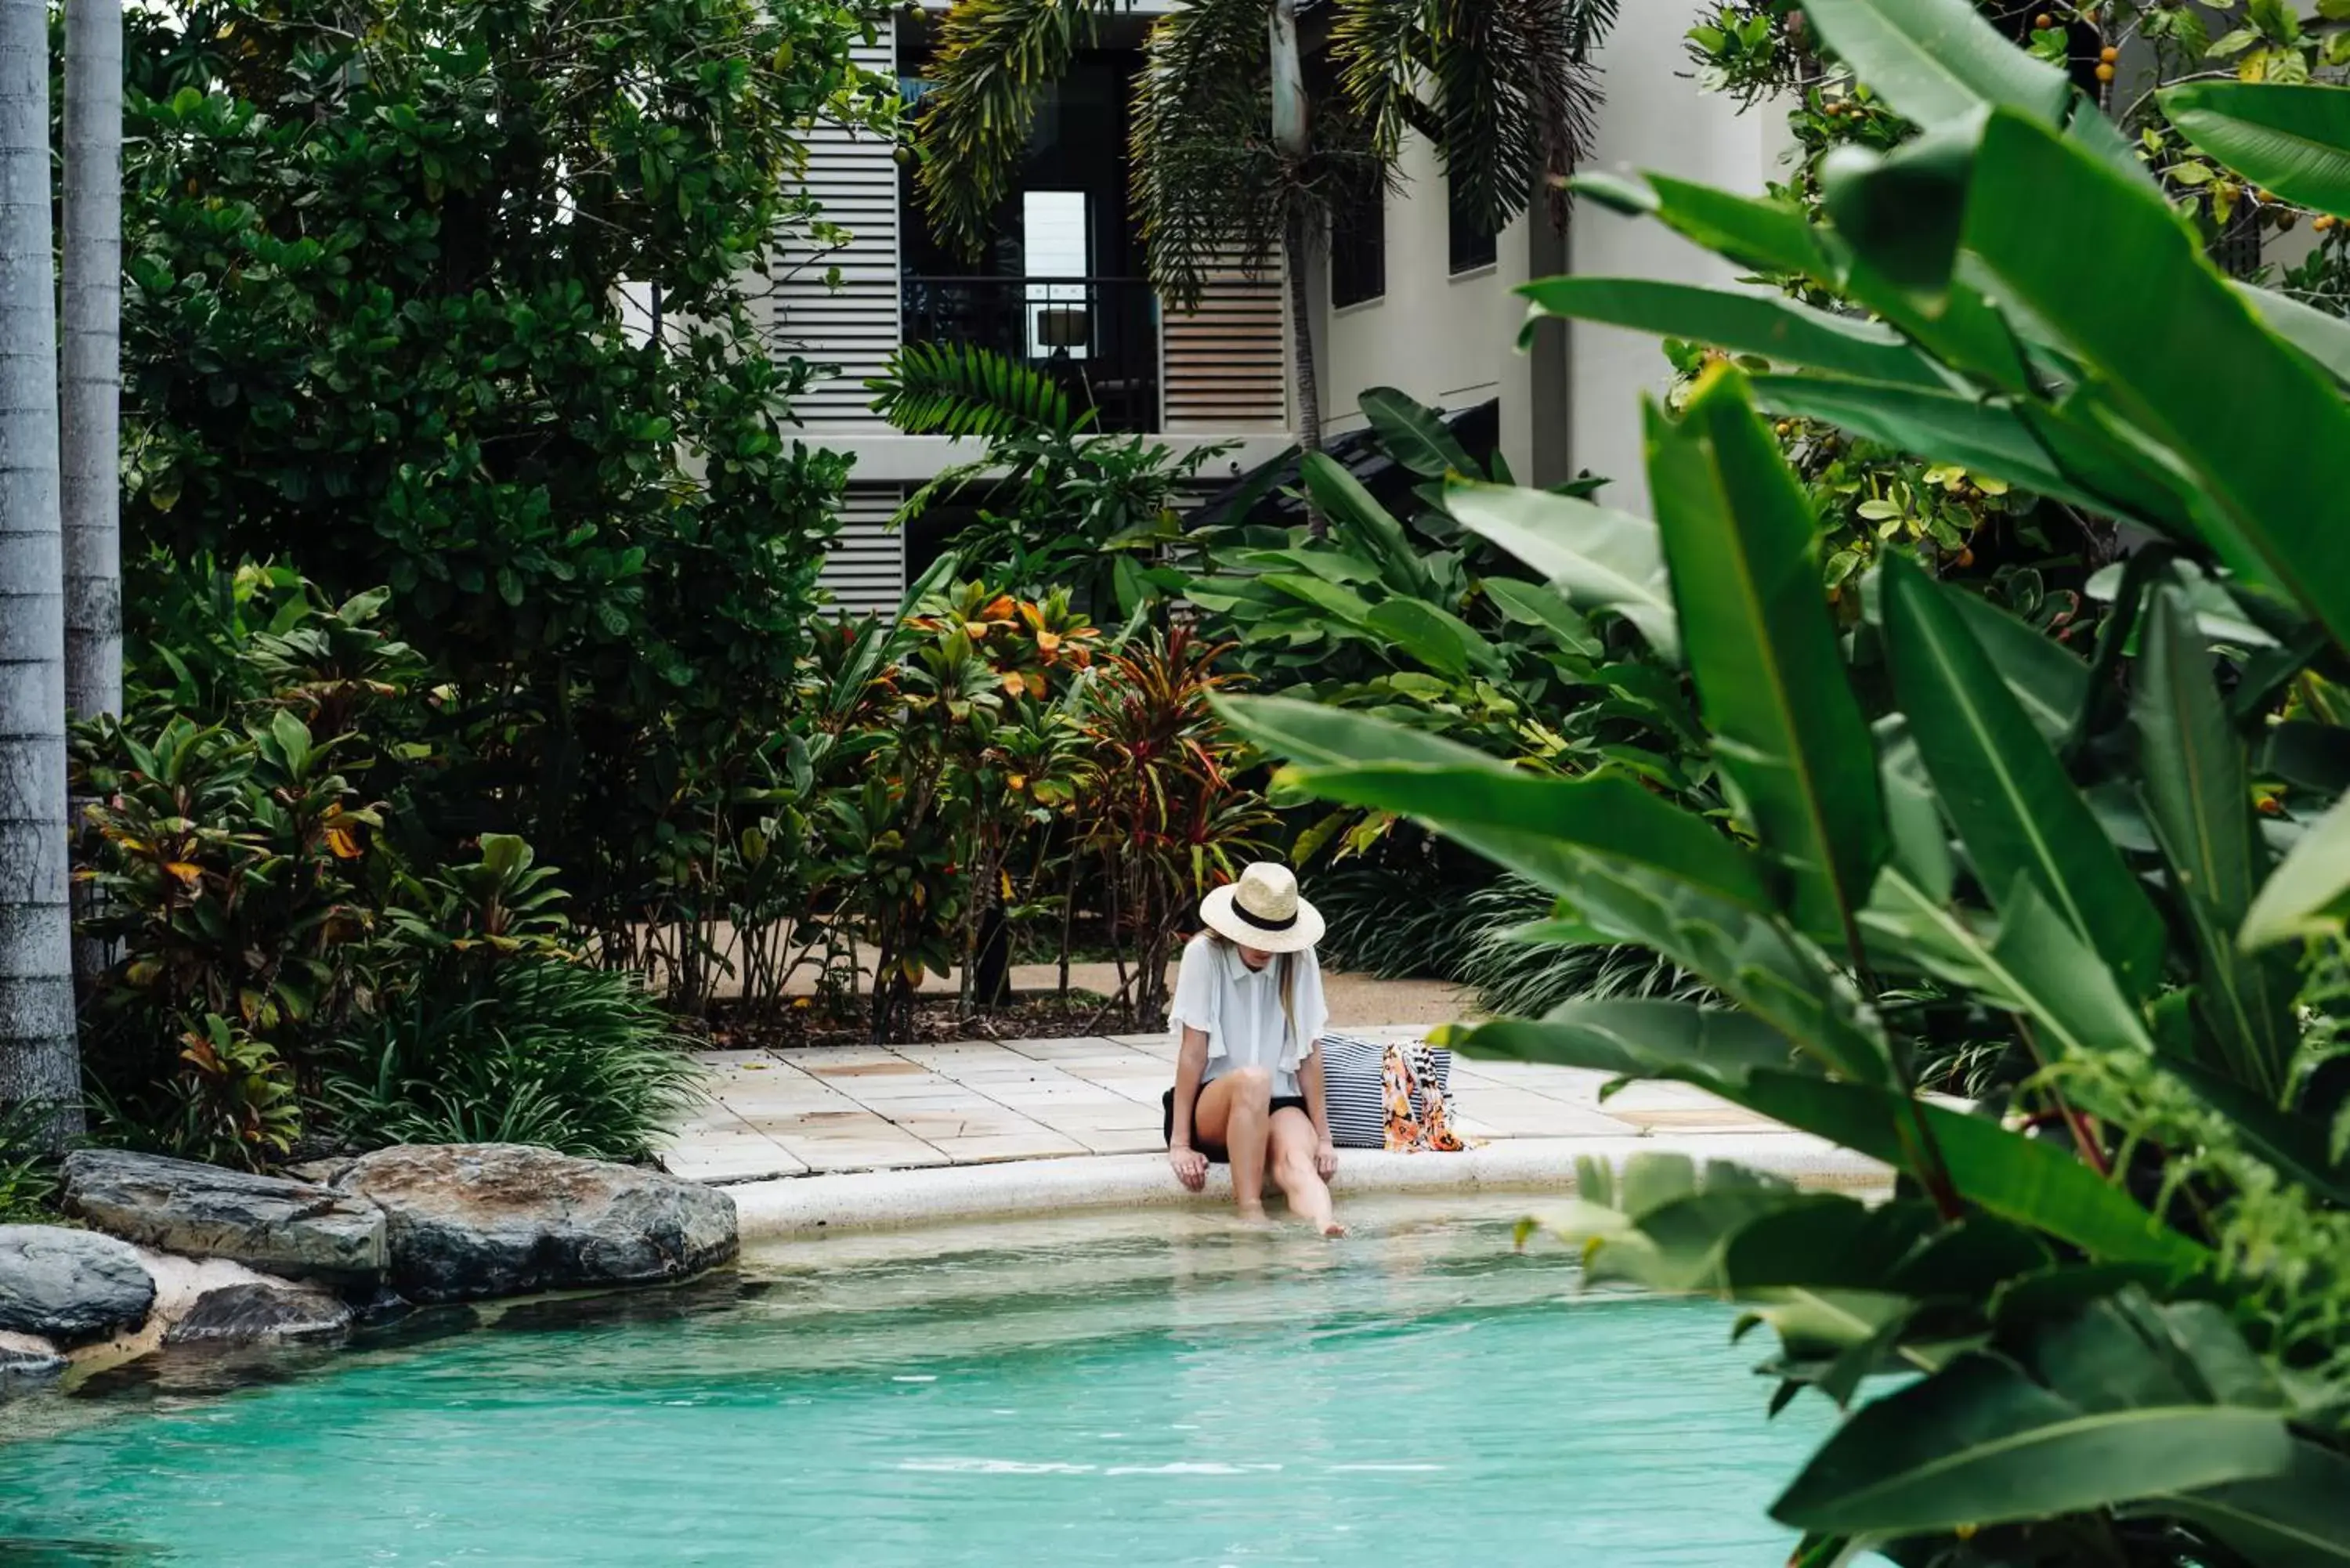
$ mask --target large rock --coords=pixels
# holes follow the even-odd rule
[[[192,1344],[245,1344],[265,1340],[298,1340],[337,1336],[349,1330],[353,1320],[352,1309],[336,1296],[318,1289],[265,1277],[214,1285],[205,1290],[164,1334],[163,1344],[173,1345]]]
[[[55,1344],[37,1336],[20,1333],[0,1332],[0,1399],[22,1389],[47,1381],[64,1372],[69,1363]]]
[[[738,1248],[733,1199],[716,1189],[662,1173],[574,1158],[518,1145],[403,1146],[374,1152],[340,1168],[335,1185],[380,1206],[388,1219],[390,1283],[416,1303],[438,1303],[565,1289],[656,1282],[679,1279],[731,1258]]]
[[[99,1338],[143,1322],[153,1303],[157,1287],[134,1248],[112,1237],[68,1228],[35,1225],[0,1225],[0,1329],[71,1345]]]
[[[385,1217],[370,1204],[313,1183],[240,1172],[189,1161],[116,1150],[81,1150],[66,1158],[64,1201],[68,1211],[112,1234],[144,1246],[192,1257],[227,1259],[267,1273],[352,1287],[371,1286],[383,1273],[387,1258]]]

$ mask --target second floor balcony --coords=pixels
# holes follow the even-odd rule
[[[1191,433],[1278,429],[1286,423],[1284,307],[1277,278],[1220,278],[1194,312],[1166,312],[1147,278],[1128,276],[912,275],[900,284],[900,322],[905,342],[960,343],[982,347],[1043,371],[1060,386],[1076,408],[1094,410],[1096,429],[1108,432]]]

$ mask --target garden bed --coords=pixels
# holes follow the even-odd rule
[[[1075,991],[1068,995],[1046,994],[1021,997],[1002,1007],[974,1012],[957,996],[918,997],[910,1012],[910,1025],[879,1044],[893,1045],[949,1043],[964,1040],[1054,1039],[1128,1031],[1123,1011],[1107,998]],[[792,998],[783,1002],[738,1004],[722,1009],[709,1022],[705,1044],[712,1049],[779,1049],[817,1046],[852,1046],[874,1044],[863,1002],[835,1010],[819,998]]]

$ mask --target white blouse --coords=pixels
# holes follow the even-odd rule
[[[1276,956],[1261,970],[1250,970],[1236,948],[1203,932],[1185,945],[1170,1006],[1170,1021],[1179,1043],[1184,1027],[1198,1028],[1208,1036],[1209,1058],[1201,1083],[1206,1084],[1240,1066],[1263,1066],[1273,1073],[1274,1097],[1299,1096],[1298,1067],[1312,1053],[1329,1019],[1317,960],[1311,949],[1289,956],[1293,974],[1290,1012],[1284,1013],[1279,974],[1283,961]]]

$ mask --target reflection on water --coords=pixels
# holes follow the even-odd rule
[[[244,1568],[350,1563],[641,1564],[1384,1564],[1389,1563],[1717,1564],[1778,1562],[1787,1542],[1762,1511],[1825,1421],[1803,1405],[1773,1425],[1719,1308],[1579,1291],[1573,1257],[1558,1247],[1511,1248],[1512,1200],[1464,1217],[1453,1202],[1355,1204],[1357,1236],[1333,1244],[1296,1231],[1244,1231],[1214,1214],[1161,1212],[823,1239],[757,1249],[739,1268],[679,1291],[530,1303],[410,1321],[333,1359],[195,1366],[175,1356],[78,1397],[36,1399],[0,1412],[2,1567],[128,1560]]]

